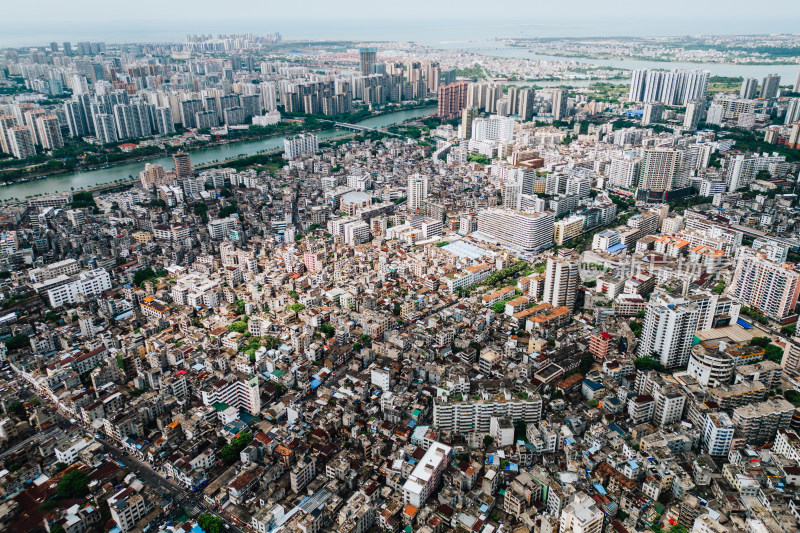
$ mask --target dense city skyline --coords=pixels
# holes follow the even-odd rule
[[[107,3],[42,1],[36,18],[21,4],[4,8],[0,44],[0,531],[23,533],[788,533],[800,527],[800,34],[790,33],[799,13],[791,2],[708,4],[678,0],[669,6],[624,2],[525,3],[311,2],[264,7],[261,2],[138,2],[125,12]]]

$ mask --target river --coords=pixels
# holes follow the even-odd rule
[[[752,77],[760,79],[770,74],[776,73],[781,76],[781,84],[786,85],[793,84],[800,70],[800,65],[747,65],[723,63],[709,63],[667,62],[617,58],[609,59],[596,59],[576,57],[569,57],[531,53],[529,48],[504,46],[496,41],[483,41],[479,42],[461,43],[458,48],[467,51],[488,56],[548,61],[572,62],[583,65],[592,65],[629,70],[645,68],[670,70],[675,69],[693,70],[698,68],[709,71],[712,76],[739,77]],[[566,82],[567,86],[575,83]],[[440,46],[445,49],[450,46]]]
[[[170,155],[157,158],[119,164],[106,168],[58,174],[39,180],[13,184],[0,188],[0,200],[22,199],[28,196],[88,188],[134,177],[144,168],[145,163],[159,164],[167,168],[173,168],[173,161]],[[285,136],[277,136],[257,140],[245,141],[197,149],[187,149],[193,165],[200,165],[254,154],[260,152],[282,148]],[[404,121],[436,113],[436,105],[427,107],[405,110],[367,118],[357,123],[372,128],[378,128],[398,124]],[[316,132],[320,139],[327,139],[342,135],[346,130],[332,129]]]

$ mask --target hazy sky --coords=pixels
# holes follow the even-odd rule
[[[569,19],[573,16],[588,19],[663,17],[673,19],[684,16],[687,20],[700,17],[746,20],[750,19],[773,20],[778,24],[787,18],[800,19],[800,11],[796,0],[769,0],[756,3],[751,0],[729,0],[723,3],[706,0],[672,0],[668,2],[648,2],[644,0],[613,0],[606,2],[593,0],[549,1],[513,0],[402,0],[393,2],[369,0],[226,0],[141,0],[119,3],[102,0],[36,0],[32,2],[4,0],[0,4],[0,11],[7,22],[19,21],[24,22],[55,20],[62,22],[147,20],[153,17],[205,21],[222,20],[271,19],[301,20],[310,18],[336,20],[369,19],[387,20],[392,18],[415,19],[481,19],[504,20],[510,23],[526,20],[544,22],[546,18]]]
[[[400,0],[394,1],[348,0],[138,0],[123,3],[105,0],[0,0],[0,45],[37,44],[48,34],[57,39],[103,38],[112,42],[117,29],[120,40],[131,40],[135,32],[171,32],[175,34],[190,32],[281,32],[288,38],[331,38],[378,39],[382,28],[412,27],[420,34],[441,27],[463,31],[465,39],[476,38],[471,33],[480,33],[480,38],[511,36],[527,33],[537,36],[652,35],[682,35],[702,33],[784,33],[800,31],[800,9],[796,0],[769,0],[756,3],[751,0],[729,0],[723,3],[706,0],[671,0],[667,2],[649,2],[645,0],[573,0],[569,1],[503,0]],[[386,40],[399,39],[398,35],[386,33]]]

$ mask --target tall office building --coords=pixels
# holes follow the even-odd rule
[[[440,86],[438,90],[438,110],[437,114],[439,118],[446,120],[457,118],[460,116],[463,110],[467,105],[467,88],[469,83],[465,81],[462,81]]]
[[[524,123],[525,122],[532,120],[534,111],[535,90],[532,88],[523,88],[518,91],[516,99],[516,113]]]
[[[613,186],[629,189],[633,189],[637,187],[638,183],[640,164],[640,160],[627,157],[612,160],[608,174],[609,183]]]
[[[694,333],[697,327],[700,316],[700,310],[695,306],[683,300],[666,297],[661,298],[655,297],[648,304],[645,317],[645,321],[638,352],[641,357],[651,357],[659,362],[666,368],[680,368],[686,366],[689,359]]]
[[[630,84],[628,100],[634,102],[642,102],[647,74],[647,69],[637,69],[632,72],[631,82]]]
[[[9,141],[10,135],[9,130],[17,125],[17,118],[13,115],[0,115],[0,152],[9,154],[11,153]]]
[[[791,264],[779,264],[768,260],[764,254],[755,252],[747,248],[741,247],[737,251],[734,275],[728,290],[728,296],[755,310],[768,317],[778,320],[793,314],[800,294],[800,272],[795,271]]]
[[[687,73],[685,86],[681,103],[685,105],[690,102],[696,100],[705,100],[707,92],[708,83],[710,72],[700,69],[695,69]]]
[[[106,144],[118,141],[117,130],[113,115],[106,113],[97,113],[93,115],[93,123],[96,137],[101,143]]]
[[[506,97],[509,106],[510,114],[517,114],[518,100],[520,89],[518,86],[510,86],[507,92]]]
[[[705,100],[708,82],[710,72],[699,69],[691,71],[675,70],[666,73],[659,71],[647,69],[638,69],[633,72],[630,85],[628,99],[635,102],[660,102],[666,105],[684,105],[693,100]]]
[[[180,101],[181,121],[182,126],[188,129],[197,127],[196,118],[196,114],[204,111],[203,105],[203,101],[199,99],[192,99],[188,100]]]
[[[428,177],[418,174],[414,174],[409,177],[406,196],[409,211],[413,213],[418,209],[422,208],[424,202],[428,195]]]
[[[739,94],[740,98],[745,99],[751,99],[755,98],[757,90],[758,84],[758,80],[755,78],[745,78],[741,86]]]
[[[553,97],[552,112],[554,120],[561,120],[566,117],[568,112],[567,108],[568,92],[566,89],[561,88],[553,89]]]
[[[478,113],[478,109],[474,107],[465,107],[462,114],[462,121],[460,130],[459,135],[460,139],[465,140],[469,140],[471,137],[473,120],[477,117]]]
[[[800,121],[800,98],[793,98],[789,100],[785,117],[784,124],[791,124],[797,121]]]
[[[65,116],[69,130],[70,136],[75,137],[86,135],[88,133],[88,129],[86,125],[86,120],[82,113],[81,107],[77,101],[66,101],[64,105]]]
[[[781,365],[783,369],[783,373],[787,376],[792,377],[796,377],[800,376],[800,336],[796,330],[795,334],[787,340],[786,345],[784,349],[784,353],[781,361]]]
[[[359,68],[362,76],[367,76],[373,74],[374,65],[377,63],[377,49],[373,47],[359,48]]]
[[[491,83],[486,86],[485,109],[487,113],[495,113],[497,110],[497,102],[502,98],[504,93],[503,86],[501,83]]]
[[[8,141],[10,153],[17,159],[24,159],[36,155],[36,151],[34,137],[31,128],[27,126],[13,126],[8,131]]]
[[[294,136],[284,138],[284,151],[283,158],[287,160],[292,160],[307,152],[312,153],[316,152],[319,148],[319,139],[317,135],[312,133],[302,133]]]
[[[685,71],[676,69],[663,75],[660,90],[659,101],[666,105],[679,105],[683,102],[683,98],[685,90],[687,75]]]
[[[642,100],[644,102],[655,102],[660,101],[664,73],[659,71],[649,70],[647,72]]]
[[[44,115],[36,117],[36,127],[40,144],[47,150],[52,150],[64,147],[59,120],[57,115]]]
[[[722,125],[724,116],[724,107],[719,104],[714,103],[710,104],[706,114],[706,123],[709,124]]]
[[[660,103],[646,103],[644,106],[642,119],[641,123],[643,127],[651,124],[654,124],[661,121],[662,116],[664,108],[664,105]]]
[[[259,85],[259,90],[260,102],[262,109],[267,111],[267,112],[276,110],[277,108],[276,86],[274,82],[264,82]]]
[[[683,126],[685,129],[692,130],[696,129],[702,114],[704,106],[704,102],[700,100],[695,100],[687,103]]]
[[[800,72],[798,72],[797,77],[794,84],[793,88],[793,92],[798,93],[800,93]]]
[[[472,132],[471,137],[477,141],[483,141],[487,140],[492,141],[509,142],[513,140],[516,121],[513,118],[494,115],[488,118],[475,118],[472,122]]]
[[[545,275],[545,280],[543,301],[549,303],[555,307],[565,306],[571,309],[574,307],[577,290],[580,283],[579,266],[579,261],[574,260],[568,256],[548,257]]]
[[[415,83],[421,80],[423,76],[423,72],[422,70],[421,63],[417,61],[409,61],[406,65],[405,70],[405,74],[406,80],[410,83]]]
[[[521,208],[521,202],[522,184],[514,180],[509,180],[503,184],[501,193],[502,195],[503,208],[507,209],[520,210]]]
[[[128,105],[124,104],[117,104],[113,106],[113,113],[118,139],[136,138],[145,136],[150,134],[150,121],[145,107],[137,104]]]
[[[441,84],[445,85],[453,83],[457,80],[457,73],[456,69],[453,68],[442,71],[441,75],[442,79],[441,80]]]
[[[785,162],[785,156],[775,154],[771,155],[765,154],[761,155],[757,154],[740,154],[735,155],[729,162],[726,174],[726,179],[729,191],[734,191],[741,188],[749,187],[752,182],[756,179],[759,171],[765,170],[773,173],[776,165],[779,165]]]
[[[193,175],[193,171],[189,154],[186,154],[182,152],[179,152],[173,155],[174,169],[176,174],[176,178],[180,179],[192,176]]]
[[[763,78],[762,83],[760,97],[764,99],[770,99],[775,98],[778,96],[780,81],[781,77],[777,74],[771,74]]]
[[[640,187],[642,190],[664,192],[672,189],[679,184],[677,178],[681,170],[682,155],[682,151],[672,148],[653,148],[646,150],[642,164],[642,169]]]
[[[441,69],[439,63],[435,62],[429,62],[425,68],[425,80],[428,94],[437,94],[441,79]]]
[[[175,132],[175,128],[172,115],[171,108],[167,106],[168,107],[157,107],[154,114],[156,130],[159,134],[171,134]]]

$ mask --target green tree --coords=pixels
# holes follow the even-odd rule
[[[783,349],[778,346],[774,344],[770,344],[765,347],[765,357],[766,359],[780,364],[782,360],[783,356]]]
[[[252,434],[248,433],[243,433],[232,439],[230,443],[222,447],[220,454],[220,458],[227,463],[231,464],[235,462],[239,459],[240,453],[243,449],[249,445],[252,440]]]
[[[748,343],[749,346],[757,346],[762,348],[766,348],[770,344],[771,340],[769,337],[753,337]]]
[[[78,208],[97,207],[91,192],[75,192],[71,195],[73,199],[70,205],[73,208]]]
[[[8,410],[19,418],[26,418],[26,411],[23,404],[19,401],[15,401],[9,405]]]
[[[54,509],[58,507],[58,502],[53,499],[49,499],[51,500],[46,500],[39,505],[38,509],[43,512],[47,512]],[[51,530],[52,533],[52,527]]]
[[[198,202],[192,205],[194,214],[201,218],[202,223],[208,223],[208,215],[207,213],[208,209],[208,205],[204,202]]]
[[[594,362],[594,358],[590,355],[585,355],[581,357],[579,369],[579,373],[585,376],[591,369]]]
[[[225,533],[225,522],[219,517],[207,513],[200,515],[197,519],[197,525],[206,533]]]
[[[77,469],[69,472],[62,477],[57,486],[57,493],[59,498],[66,499],[82,498],[89,494],[89,477],[83,472]]]
[[[6,346],[9,350],[12,350],[28,348],[30,345],[30,338],[26,335],[22,334],[18,334],[13,336],[5,342]]]
[[[784,392],[784,398],[795,406],[800,408],[800,392],[793,389],[789,389]]]
[[[151,267],[147,267],[138,271],[133,275],[133,284],[137,286],[141,286],[146,280],[151,279],[157,277],[155,272]]]
[[[282,344],[281,340],[277,337],[269,335],[264,338],[264,345],[268,350],[272,350],[278,348]]]
[[[493,437],[489,435],[485,435],[483,441],[485,449],[486,448],[487,448],[494,442],[494,438]]]
[[[238,205],[235,201],[231,201],[230,205],[225,206],[219,210],[218,217],[220,218],[224,218],[228,217],[233,214],[238,212]]]
[[[687,528],[680,524],[675,524],[670,527],[669,532],[670,533],[687,533]]]
[[[503,300],[505,301],[498,302],[492,305],[491,308],[495,313],[500,314],[504,313],[506,302],[509,300]]]
[[[228,331],[243,333],[247,330],[247,322],[240,320],[234,322],[227,326]]]
[[[646,370],[654,369],[658,371],[663,371],[663,367],[660,362],[648,356],[635,358],[634,363],[635,368],[639,369]]]
[[[326,337],[330,339],[331,338],[335,335],[335,328],[331,324],[327,323],[320,325],[320,332]]]

